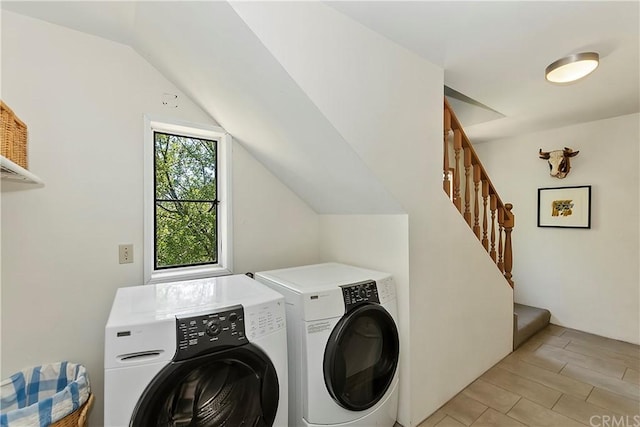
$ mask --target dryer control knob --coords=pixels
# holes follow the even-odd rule
[[[358,288],[357,292],[359,297],[363,299],[365,299],[367,296],[367,289],[361,286],[361,287]]]
[[[214,337],[220,334],[221,330],[221,326],[219,321],[217,320],[212,320],[207,323],[206,328],[206,332],[208,336]]]

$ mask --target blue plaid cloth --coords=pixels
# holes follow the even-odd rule
[[[30,368],[19,372],[0,383],[0,427],[46,427],[59,420],[76,410],[87,401],[90,393],[90,385],[85,366],[68,362],[60,362]]]

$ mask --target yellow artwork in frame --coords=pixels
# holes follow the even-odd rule
[[[591,186],[577,186],[573,187],[538,188],[538,227],[579,228],[591,229]]]

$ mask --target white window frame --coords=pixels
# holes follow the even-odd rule
[[[177,120],[144,115],[144,278],[144,283],[149,284],[194,279],[232,274],[231,168],[232,138],[223,128],[211,125],[197,124]],[[154,219],[155,211],[154,206],[155,202],[154,137],[155,131],[206,139],[214,139],[218,141],[217,148],[217,169],[216,173],[217,187],[217,219],[218,263],[216,264],[169,268],[156,270],[154,261],[155,251],[155,223]]]

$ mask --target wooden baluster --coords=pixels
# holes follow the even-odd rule
[[[499,227],[498,232],[498,258],[497,265],[500,271],[504,274],[503,252],[502,237],[504,222],[504,208],[499,206],[498,211],[498,223]]]
[[[491,194],[490,197],[491,224],[491,231],[490,240],[491,244],[489,254],[493,261],[497,262],[496,256],[495,243],[495,231],[497,203],[497,198],[495,194]]]
[[[444,136],[443,140],[444,144],[443,178],[443,188],[446,193],[448,197],[451,197],[450,191],[449,168],[450,170],[449,157],[449,147],[448,140],[449,134],[451,130],[451,113],[449,109],[445,108],[444,113]]]
[[[479,217],[480,219],[480,207],[479,198],[481,175],[481,168],[479,164],[474,164],[473,167],[474,194],[474,222],[473,229],[474,233],[479,240],[481,239],[480,232]]]
[[[489,192],[489,184],[486,179],[482,181],[482,187],[483,209],[483,215],[482,238],[482,244],[486,251],[489,252],[488,241],[488,215],[487,208]]]
[[[465,201],[464,212],[463,216],[470,228],[472,226],[471,221],[470,202],[471,180],[471,168],[472,158],[471,151],[469,147],[464,147],[464,158],[465,180]]]
[[[505,208],[507,212],[505,215],[504,227],[505,233],[504,266],[504,275],[507,280],[512,288],[514,287],[514,283],[512,279],[512,248],[511,233],[515,224],[515,220],[514,216],[511,212],[513,205],[509,203],[505,204]]]
[[[454,204],[457,208],[459,212],[462,212],[461,204],[460,189],[460,152],[462,148],[462,135],[460,129],[454,129],[454,154],[455,162],[454,181],[453,179],[454,187]]]

